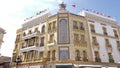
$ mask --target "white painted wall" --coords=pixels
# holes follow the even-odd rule
[[[112,46],[112,53],[115,63],[116,63],[120,62],[120,57],[119,52],[117,46],[116,40],[113,39],[109,39],[109,41]]]
[[[102,62],[108,62],[108,54],[106,48],[105,41],[104,37],[97,36],[97,40],[99,44],[99,51],[100,57]]]

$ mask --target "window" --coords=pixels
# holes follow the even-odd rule
[[[37,59],[38,59],[38,51],[35,51],[35,53],[34,58]]]
[[[90,26],[91,30],[91,32],[94,32],[95,34],[95,30],[94,25],[91,24]]]
[[[50,51],[48,51],[47,61],[50,61]]]
[[[34,42],[35,40],[36,39],[32,38],[30,39],[29,40],[29,46],[34,46]]]
[[[113,30],[115,38],[116,37],[118,37],[117,31],[115,30]]]
[[[114,63],[114,59],[113,58],[112,53],[108,53],[109,58],[109,62],[112,63]]]
[[[50,41],[53,42],[54,40],[54,34],[50,35]]]
[[[80,29],[83,30],[84,30],[84,28],[83,23],[80,23]]]
[[[29,30],[28,34],[32,34],[32,32],[33,31]]]
[[[52,53],[52,60],[53,60],[57,59],[55,57],[55,52],[57,51],[53,50]]]
[[[40,46],[44,46],[44,37],[42,37],[41,40],[41,42]]]
[[[24,32],[23,35],[24,36],[27,34]]]
[[[29,52],[29,57],[28,55],[30,61],[31,60],[32,60],[34,56],[34,51],[33,50]]]
[[[45,26],[43,24],[42,29],[42,31],[40,32],[45,32]]]
[[[80,57],[81,59],[79,50],[76,50],[75,54],[76,58],[75,56],[76,61],[80,61]]]
[[[73,21],[73,27],[74,29],[78,29],[77,21]]]
[[[56,28],[56,21],[54,21],[53,24],[53,29]]]
[[[96,51],[94,52],[95,56],[95,62],[101,62],[101,58],[100,60],[98,51]]]
[[[92,37],[92,42],[97,42],[97,41],[96,37]]]
[[[85,41],[85,36],[83,35],[81,35],[81,41]]]
[[[40,52],[39,55],[39,57],[43,57],[43,52]]]
[[[33,32],[39,32],[37,27],[36,29],[35,27],[35,31]]]
[[[87,55],[86,51],[83,51],[83,61],[88,61],[87,56]]]
[[[120,41],[116,41],[118,49],[120,49]]]
[[[48,31],[51,30],[52,26],[51,22],[50,24],[49,22]]]
[[[74,34],[74,41],[78,41],[78,34]]]
[[[108,35],[105,27],[101,28],[103,29],[103,33],[104,35]]]

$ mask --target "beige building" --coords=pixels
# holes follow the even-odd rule
[[[101,68],[110,67],[117,68],[119,66],[118,62],[120,62],[120,48],[119,50],[120,44],[120,35],[118,32],[118,26],[115,20],[108,18],[108,19],[90,12],[86,11],[81,12],[79,15],[71,13],[65,9],[66,5],[62,3],[59,10],[56,14],[52,15],[53,14],[48,11],[47,11],[42,14],[36,16],[29,20],[25,21],[25,22],[22,26],[22,28],[18,29],[16,33],[17,33],[15,44],[15,48],[14,48],[12,60],[11,67],[12,68],[16,67],[16,63],[18,62],[18,66],[22,68],[94,68],[92,67]],[[17,61],[19,60],[18,59],[23,61],[21,62]]]
[[[0,50],[1,52],[1,48],[3,41],[4,34],[6,33],[4,29],[0,28]]]

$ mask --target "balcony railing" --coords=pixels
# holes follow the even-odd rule
[[[86,41],[76,40],[74,40],[74,45],[86,46],[87,45]]]
[[[49,28],[48,33],[55,32],[56,30],[56,28],[52,28],[54,29],[50,29]]]
[[[83,61],[88,61],[87,57],[83,57]]]
[[[95,33],[95,30],[93,29],[91,29],[91,32]]]
[[[39,35],[39,33],[35,32],[36,33],[28,34],[22,37],[23,41],[24,40],[34,37],[38,37]]]
[[[111,63],[114,63],[114,59],[110,58],[112,59],[109,59],[110,64]]]
[[[73,29],[78,29],[78,27],[79,26],[75,25],[74,24]]]
[[[80,56],[76,56],[75,60],[78,61],[80,61],[81,56],[80,58]]]
[[[84,27],[80,27],[80,30],[84,30]]]
[[[40,43],[40,47],[44,46],[44,43]]]
[[[104,35],[108,35],[107,32],[104,32]]]
[[[49,44],[54,42],[52,41],[54,40],[49,40],[48,42]]]
[[[92,45],[98,46],[100,44],[96,41],[91,42],[94,44]]]
[[[115,36],[116,37],[118,38],[118,35],[116,33]]]
[[[110,43],[106,43],[106,47],[111,48],[112,47]]]
[[[101,62],[101,59],[96,57],[95,60],[95,62]]]

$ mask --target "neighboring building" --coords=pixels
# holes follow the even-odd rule
[[[0,50],[1,52],[1,48],[3,41],[4,34],[6,33],[4,29],[0,28]]]
[[[2,56],[0,58],[0,68],[10,68],[9,63],[10,65],[11,58],[10,57]]]
[[[120,62],[120,35],[118,32],[118,26],[115,20],[110,18],[104,17],[94,13],[86,11],[81,12],[79,15],[68,12],[65,8],[65,4],[61,3],[59,11],[55,14],[53,16],[51,12],[46,12],[43,14],[38,15],[35,17],[25,22],[20,29],[17,30],[17,34],[15,44],[15,48],[14,48],[12,60],[11,67],[12,68],[16,67],[16,65],[22,68],[70,68],[90,68],[97,67],[95,68],[106,67],[112,67],[117,68],[119,66],[118,62]],[[23,61],[21,62],[17,61],[19,60],[18,59]]]

